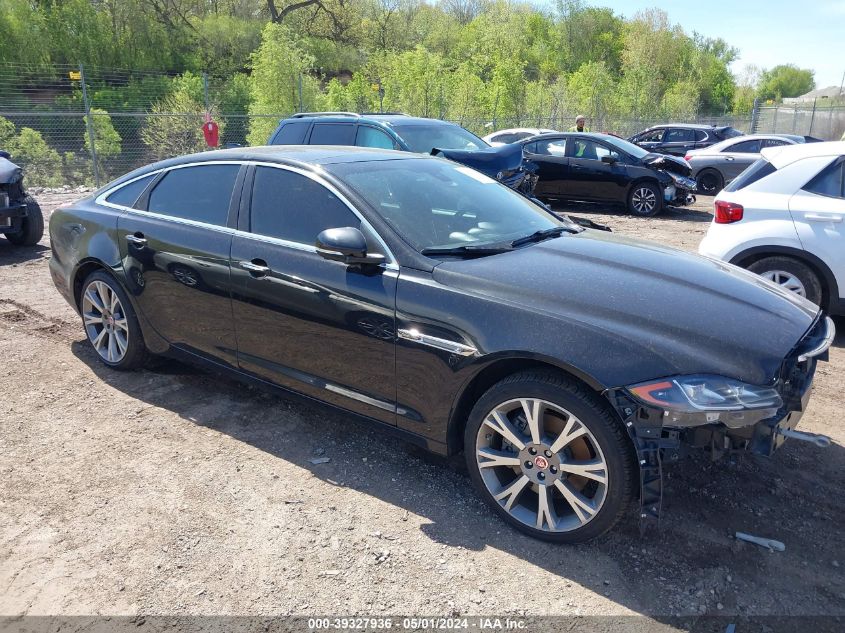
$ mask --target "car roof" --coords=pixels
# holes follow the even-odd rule
[[[835,141],[833,142],[805,143],[771,148],[766,148],[761,151],[762,156],[778,169],[792,163],[806,158],[826,156],[832,157],[845,155],[845,141]]]
[[[543,133],[553,133],[556,131],[549,128],[525,127],[520,127],[516,128],[510,128],[498,130],[494,132],[487,134],[487,136],[491,136],[504,133],[534,132],[539,130],[544,131]]]
[[[605,140],[615,138],[619,138],[609,134],[590,132],[548,132],[525,138],[526,139],[521,139],[516,143],[523,143],[533,142],[538,140],[568,137],[578,137],[593,138],[597,140]]]
[[[666,124],[661,124],[650,126],[647,130],[669,128],[680,128],[693,129],[710,130],[727,128],[732,126],[720,126],[704,124],[684,123],[668,123]]]
[[[438,119],[415,117],[400,113],[369,113],[359,114],[351,113],[324,113],[302,114],[283,119],[282,123],[291,121],[326,122],[373,122],[391,125],[398,123],[405,125],[429,125],[433,123],[441,125],[456,125],[452,123]]]

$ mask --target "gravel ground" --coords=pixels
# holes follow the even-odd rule
[[[840,334],[829,363],[819,365],[815,393],[800,428],[830,435],[835,443],[825,450],[792,440],[770,460],[743,456],[713,464],[700,455],[667,467],[662,529],[640,536],[634,510],[616,530],[588,546],[557,547],[524,537],[496,520],[477,499],[459,462],[431,457],[337,412],[287,401],[167,360],[148,370],[126,374],[106,370],[85,343],[78,317],[53,288],[47,269],[49,252],[47,236],[37,248],[15,249],[0,239],[0,374],[0,410],[0,614],[170,614],[342,614],[648,615],[661,621],[673,615],[845,615],[845,559],[842,492],[845,481],[845,424],[842,416],[845,352]],[[710,220],[708,198],[693,208],[643,220],[581,204],[570,211],[613,226],[613,230],[694,251]],[[730,538],[738,530],[783,540],[787,551],[778,554]],[[39,199],[46,213],[80,194],[42,194]],[[313,457],[328,457],[328,463],[311,464]]]

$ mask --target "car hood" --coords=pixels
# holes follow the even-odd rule
[[[596,367],[581,367],[609,388],[676,374],[706,373],[724,375],[755,384],[772,384],[784,359],[813,324],[819,308],[760,277],[732,265],[677,250],[600,231],[585,230],[501,254],[473,259],[444,261],[433,271],[436,281],[547,317],[549,333],[565,331],[569,340],[588,341],[590,351],[580,357]],[[555,352],[556,336],[546,337],[549,356],[566,355],[565,346]]]
[[[497,147],[493,147],[475,150],[433,149],[431,153],[436,156],[441,156],[475,169],[493,178],[500,172],[513,171],[519,169],[523,161],[523,148],[521,144],[507,144]]]
[[[4,157],[0,157],[0,183],[9,184],[16,182],[21,179],[22,174],[22,170],[20,167]]]
[[[691,173],[689,166],[684,159],[668,155],[655,153],[651,153],[642,158],[643,163],[651,167],[684,176],[689,176]]]

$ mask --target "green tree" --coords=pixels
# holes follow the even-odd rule
[[[197,86],[196,76],[187,74],[174,80],[174,91],[154,104],[145,120],[140,136],[152,157],[158,160],[208,149],[202,129],[206,112],[205,106],[197,92],[201,90],[201,84]],[[216,105],[212,104],[208,112],[218,122],[222,136],[225,132],[225,121],[219,119],[219,111]]]
[[[103,109],[92,108],[91,117],[94,140],[94,146],[96,153],[101,177],[108,173],[107,167],[109,159],[120,154],[122,150],[122,140],[120,135],[114,127],[109,113]],[[90,156],[91,148],[91,138],[86,128],[84,139],[85,150]]]
[[[251,61],[250,92],[252,99],[249,109],[250,129],[247,139],[250,144],[264,144],[277,125],[278,117],[300,110],[300,84],[302,108],[307,110],[315,107],[319,90],[319,81],[309,73],[314,64],[314,59],[306,53],[288,27],[272,23],[263,28],[261,46],[253,53]]]
[[[760,80],[758,92],[760,97],[764,99],[779,99],[799,96],[813,90],[815,86],[814,74],[812,70],[799,68],[791,63],[777,66],[762,73]]]
[[[53,187],[63,184],[61,172],[62,162],[59,153],[45,142],[41,133],[28,127],[22,127],[19,132],[9,143],[6,149],[12,156],[14,162],[24,168],[26,181],[30,185]]]

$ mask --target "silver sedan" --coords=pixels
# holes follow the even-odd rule
[[[685,158],[692,170],[692,175],[697,181],[699,194],[714,195],[760,157],[761,150],[768,147],[802,143],[818,140],[811,137],[781,134],[756,134],[731,138],[705,148],[687,151]]]

